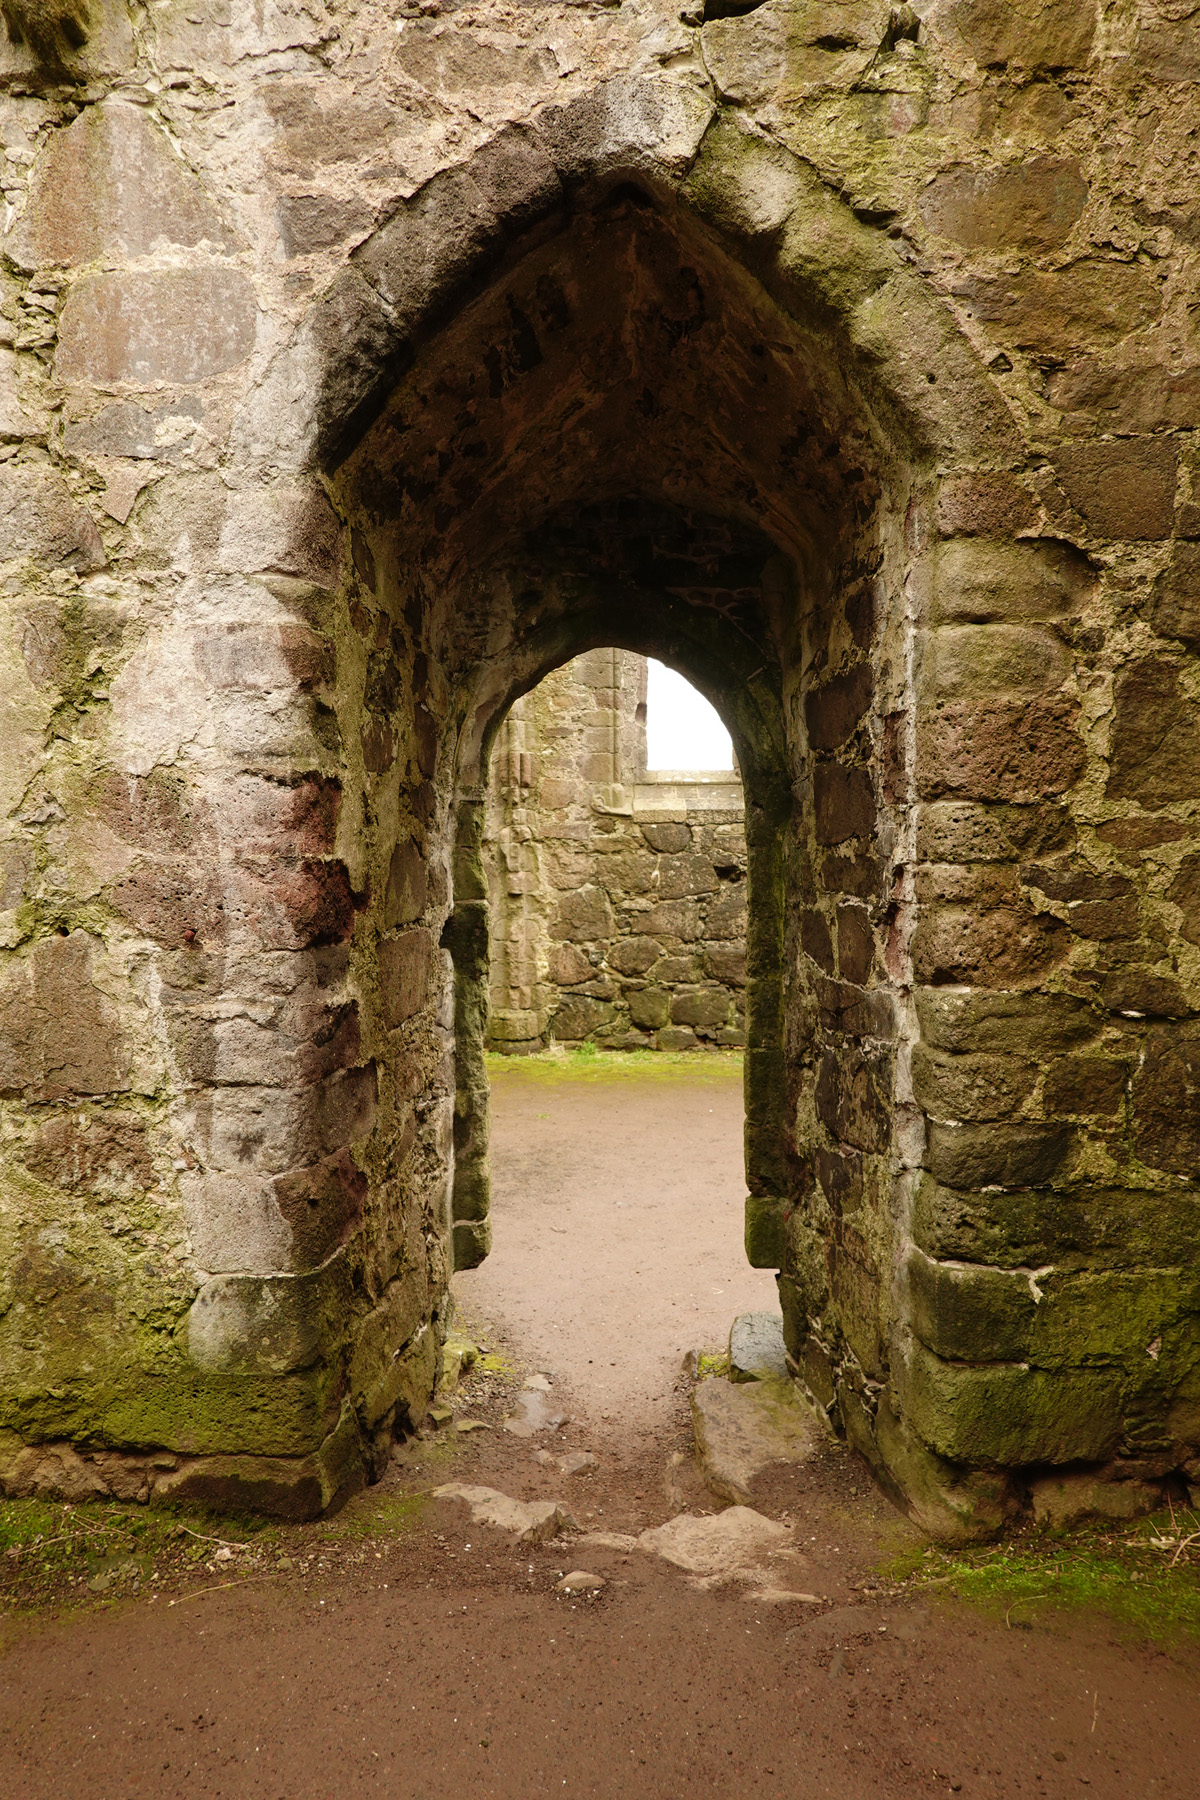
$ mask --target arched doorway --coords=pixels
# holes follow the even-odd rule
[[[716,706],[732,733],[745,788],[749,890],[746,1088],[747,1250],[758,1265],[779,1269],[790,1353],[818,1403],[871,1416],[887,1375],[894,1286],[895,1074],[904,951],[890,852],[903,839],[910,632],[904,589],[903,529],[917,463],[895,453],[827,320],[796,324],[671,191],[630,169],[594,172],[458,303],[404,373],[371,401],[372,420],[352,442],[330,435],[330,494],[356,535],[358,599],[366,648],[362,742],[383,747],[364,779],[389,854],[418,869],[447,907],[437,943],[454,961],[453,1258],[470,1267],[489,1247],[485,1039],[487,892],[480,858],[485,772],[493,738],[514,699],[572,656],[606,643],[657,657],[686,675]],[[401,908],[383,920],[378,955],[400,986],[419,984],[436,953],[425,915]],[[417,733],[405,775],[395,775],[395,697],[411,678]],[[397,672],[372,706],[372,661],[387,656]],[[395,809],[386,815],[372,797],[390,787]]]

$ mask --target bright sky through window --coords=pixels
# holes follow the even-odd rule
[[[732,740],[713,707],[689,682],[657,661],[648,658],[647,729],[647,769],[653,772],[662,770],[703,772],[733,769]]]

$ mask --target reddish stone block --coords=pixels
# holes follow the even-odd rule
[[[1175,502],[1177,454],[1174,442],[1165,437],[1119,439],[1072,445],[1059,451],[1052,460],[1070,502],[1096,535],[1112,539],[1157,540],[1170,536]]]
[[[97,947],[87,934],[79,929],[65,936],[55,935],[38,943],[30,954],[11,963],[0,990],[0,1088],[30,1093],[43,1100],[68,1095],[105,1094],[129,1089],[131,1057],[111,1007],[90,978]]]
[[[977,474],[945,478],[939,488],[937,503],[937,524],[943,536],[1010,536],[1032,528],[1037,524],[1038,510],[1036,499],[1013,474],[982,472]]]
[[[913,936],[912,953],[915,979],[933,985],[951,983],[998,988],[1017,987],[1035,982],[1065,958],[1069,943],[1068,929],[1053,916],[1034,914],[1030,908],[1002,908],[981,912],[945,907],[922,914]]]
[[[1152,594],[1150,617],[1154,630],[1162,637],[1180,640],[1193,651],[1200,651],[1200,543],[1180,542],[1174,546],[1171,561],[1155,582]],[[1200,418],[1200,405],[1196,414]]]
[[[384,1017],[389,1028],[393,1029],[418,1012],[428,999],[433,960],[433,940],[429,930],[418,928],[401,933],[395,938],[381,940],[378,949],[379,978]]]
[[[1063,245],[1088,202],[1089,189],[1077,161],[1043,154],[1019,164],[1006,163],[978,169],[958,168],[939,175],[922,192],[918,209],[929,228],[939,235],[970,248],[996,250],[1011,247],[1043,252]]]
[[[815,829],[818,843],[832,845],[856,837],[870,837],[875,823],[875,805],[874,792],[868,771],[861,768],[847,768],[840,764],[819,764],[814,773]]]
[[[360,1221],[368,1190],[368,1179],[356,1166],[347,1147],[318,1163],[276,1178],[272,1187],[281,1212],[293,1233],[292,1266],[296,1273],[318,1268],[350,1238]]]
[[[923,799],[959,795],[977,799],[1028,802],[1059,796],[1077,782],[1085,769],[1085,749],[1074,728],[1078,709],[1068,697],[1053,694],[1025,700],[996,700],[984,705],[966,699],[937,706],[918,721],[917,781]]]
[[[93,1113],[85,1118],[73,1113],[47,1119],[19,1152],[20,1160],[36,1178],[57,1189],[128,1195],[144,1192],[155,1185],[155,1174],[144,1120],[111,1113]]]
[[[107,386],[117,384],[151,387],[160,382],[185,385],[208,379],[244,363],[254,347],[257,304],[253,285],[240,269],[216,264],[86,275],[72,287],[60,319],[59,353],[56,368],[59,380]]]
[[[1150,657],[1135,663],[1119,676],[1114,689],[1115,716],[1110,739],[1110,773],[1106,792],[1112,798],[1131,798],[1153,808],[1200,795],[1200,725],[1192,702],[1183,691],[1177,669],[1165,659]]]
[[[809,691],[805,700],[805,715],[810,747],[816,751],[835,751],[854,733],[869,707],[873,688],[870,664],[862,663],[835,676],[821,687]]]

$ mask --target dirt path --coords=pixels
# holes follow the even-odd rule
[[[135,1592],[0,1619],[0,1795],[18,1800],[248,1799],[543,1800],[893,1800],[930,1796],[1195,1800],[1200,1749],[1200,1676],[1194,1647],[1163,1648],[1116,1632],[1106,1620],[1050,1614],[1037,1598],[987,1619],[934,1588],[893,1581],[888,1566],[921,1559],[923,1543],[844,1449],[830,1442],[761,1505],[791,1527],[805,1592],[779,1604],[734,1581],[707,1588],[646,1550],[580,1533],[638,1533],[680,1513],[716,1514],[690,1459],[686,1394],[675,1378],[681,1345],[719,1341],[735,1308],[763,1301],[763,1282],[738,1270],[737,1088],[702,1069],[637,1092],[612,1079],[507,1073],[497,1083],[497,1264],[462,1284],[521,1366],[512,1374],[478,1372],[454,1400],[458,1424],[406,1446],[385,1478],[329,1522],[257,1533],[221,1526],[242,1548],[180,1538],[202,1560],[184,1571],[153,1551],[154,1514],[108,1507],[106,1533],[145,1528],[147,1546]],[[430,1492],[446,1481],[486,1485],[523,1500],[562,1500],[581,1529],[527,1548]],[[545,1426],[528,1438],[505,1431],[522,1375],[551,1366]],[[557,1594],[559,1577],[582,1564],[606,1582],[593,1600]],[[626,1237],[611,1219],[620,1198],[642,1223]],[[628,1171],[629,1121],[635,1121],[643,1174]],[[560,1460],[586,1449],[596,1463],[568,1476]],[[630,1244],[647,1286],[621,1277]],[[526,1154],[531,1112],[548,1129]],[[545,1220],[570,1221],[575,1235],[544,1231]]]
[[[630,1057],[603,1057],[594,1065],[511,1059],[493,1069],[493,1250],[481,1268],[454,1278],[464,1319],[481,1318],[500,1327],[528,1361],[557,1375],[591,1421],[658,1433],[669,1425],[678,1402],[675,1385],[685,1350],[723,1348],[736,1313],[778,1307],[774,1277],[748,1267],[744,1251],[741,1058],[663,1058],[649,1080]]]

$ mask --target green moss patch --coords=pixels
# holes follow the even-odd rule
[[[1200,1514],[1178,1511],[1158,1514],[1133,1526],[1080,1528],[1058,1537],[1028,1531],[991,1547],[946,1551],[930,1548],[918,1555],[895,1559],[881,1572],[910,1591],[946,1590],[1014,1629],[1028,1629],[1049,1615],[1076,1612],[1099,1614],[1139,1637],[1167,1641],[1200,1638]]]
[[[326,1540],[349,1541],[389,1537],[415,1529],[421,1522],[428,1503],[428,1495],[368,1489],[321,1529]]]
[[[274,1560],[281,1529],[259,1519],[214,1517],[200,1509],[158,1510],[130,1504],[94,1502],[79,1506],[23,1499],[0,1501],[0,1603],[23,1607],[102,1596],[109,1600],[156,1591],[172,1593],[197,1575],[233,1579]]]
[[[485,1058],[489,1079],[552,1085],[578,1081],[648,1081],[685,1079],[699,1083],[721,1083],[743,1080],[743,1053],[739,1050],[716,1049],[682,1052],[644,1050],[622,1051],[599,1050],[594,1044],[586,1043],[568,1050],[559,1048],[520,1058],[489,1052]]]

